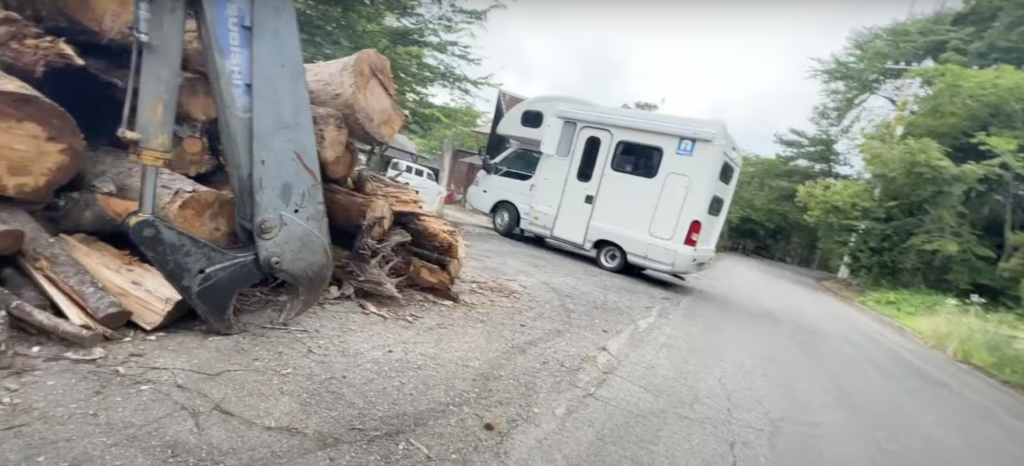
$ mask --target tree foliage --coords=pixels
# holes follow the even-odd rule
[[[412,136],[421,136],[447,124],[447,104],[435,101],[434,97],[440,90],[452,96],[456,110],[477,91],[490,83],[490,76],[471,76],[466,70],[480,63],[480,58],[472,51],[473,32],[484,26],[490,13],[504,6],[496,2],[476,9],[459,0],[295,0],[299,12],[304,54],[306,62],[326,60],[347,56],[363,49],[374,48],[389,58],[396,85],[399,90],[399,105],[411,114],[406,129]]]
[[[847,257],[853,276],[864,282],[981,294],[1004,300],[1018,300],[1024,290],[1024,209],[1019,199],[1024,192],[1024,70],[1024,2],[1017,0],[974,0],[960,8],[864,29],[850,36],[845,49],[815,61],[813,75],[823,83],[822,101],[816,108],[809,128],[790,129],[775,137],[780,150],[774,158],[754,158],[744,164],[729,220],[728,247],[787,261],[835,270],[841,257]],[[866,129],[851,126],[865,100],[880,95],[896,112],[892,118]],[[897,101],[890,89],[897,79],[919,79],[926,92],[912,102]],[[852,137],[860,141],[856,151],[861,170],[852,170],[850,157],[837,149],[839,140]],[[914,69],[898,64],[920,62],[928,58],[935,60],[938,66]],[[799,248],[779,238],[799,238]]]

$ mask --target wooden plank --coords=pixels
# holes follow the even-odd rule
[[[181,296],[157,269],[147,264],[142,263],[128,253],[117,249],[97,239],[84,235],[61,235],[60,240],[69,253],[118,299],[122,306],[132,314],[130,320],[145,330],[153,330],[169,323],[185,314],[189,307]]]

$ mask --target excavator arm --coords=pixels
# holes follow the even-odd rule
[[[134,132],[139,136],[132,157],[144,165],[140,209],[124,220],[128,235],[149,260],[217,333],[234,333],[239,331],[233,305],[239,292],[272,275],[288,283],[291,297],[281,315],[282,322],[309,310],[328,284],[333,266],[320,171],[302,57],[296,10],[292,0],[198,0],[196,7],[210,83],[218,109],[218,123],[223,158],[235,194],[236,231],[244,246],[228,251],[196,237],[154,216],[155,194],[160,170],[169,162],[181,72],[183,36],[187,5],[185,0],[136,0],[136,39],[141,58]]]

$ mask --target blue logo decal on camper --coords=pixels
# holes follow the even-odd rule
[[[687,156],[692,156],[694,152],[696,145],[696,141],[692,139],[685,138],[681,138],[676,151],[678,155]]]

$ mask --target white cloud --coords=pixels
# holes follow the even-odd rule
[[[916,13],[932,8],[942,0],[706,0],[702,2],[675,0],[514,0],[492,16],[486,31],[478,34],[478,51],[485,59],[477,73],[492,73],[504,89],[528,96],[555,94],[571,95],[609,106],[640,100],[663,102],[662,108],[666,113],[726,120],[736,138],[745,148],[763,153],[774,152],[772,134],[793,126],[804,126],[820,87],[808,77],[812,57],[824,56],[841,48],[850,32],[864,26],[885,23],[906,16],[913,2]],[[481,108],[493,109],[494,91],[488,89],[481,97]]]

